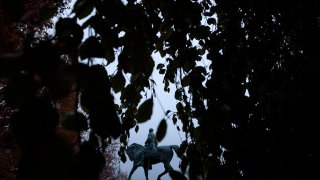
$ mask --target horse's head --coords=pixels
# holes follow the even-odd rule
[[[136,143],[132,143],[134,144],[129,145],[125,151],[126,151],[127,155],[128,155],[130,160],[133,161],[135,156],[137,153],[137,152],[142,150],[143,148],[144,147]]]

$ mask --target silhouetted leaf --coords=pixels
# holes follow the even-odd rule
[[[90,37],[85,40],[85,41],[80,47],[80,55],[81,59],[92,58],[94,57],[99,58],[104,58],[105,52],[102,46],[100,41],[95,37]]]
[[[157,69],[162,69],[164,66],[164,64],[160,63],[159,63],[156,68]]]
[[[184,112],[184,107],[181,102],[179,102],[176,104],[176,108],[178,112],[178,114],[182,115]]]
[[[194,137],[197,138],[201,136],[201,128],[199,126],[193,129],[193,131]]]
[[[183,157],[181,156],[185,153],[188,146],[188,142],[186,140],[182,142],[178,150],[177,151],[177,156],[179,157]]]
[[[165,114],[168,115],[171,111],[172,110],[167,110]]]
[[[209,18],[207,21],[207,23],[211,25],[212,23],[212,25],[216,24],[216,19],[214,18]]]
[[[125,82],[126,82],[124,77],[121,71],[118,71],[115,75],[110,77],[110,81],[112,86],[112,88],[116,94],[117,93],[120,92],[125,86]]]
[[[170,172],[169,170],[169,174],[172,179],[177,180],[187,180],[187,178],[181,173],[175,170],[171,170]]]
[[[185,173],[188,166],[188,161],[187,157],[183,155],[182,158],[181,165],[180,163],[180,168],[183,174]]]
[[[108,63],[109,64],[113,62],[114,62],[115,58],[114,51],[112,47],[106,47],[105,50],[105,57]]]
[[[92,130],[89,135],[88,143],[93,147],[99,147],[99,142],[98,138]]]
[[[125,163],[127,159],[125,153],[121,153],[121,156],[120,157],[122,162]]]
[[[196,28],[192,31],[192,37],[198,39],[204,39],[210,35],[210,28],[207,26],[202,25]],[[211,20],[209,21],[208,19],[209,23]]]
[[[89,15],[90,15],[94,8],[94,4],[93,2],[95,1],[89,0],[77,0],[75,4],[74,3],[73,11],[80,20],[88,16]]]
[[[153,108],[153,98],[148,98],[150,99],[145,100],[139,107],[135,116],[135,117],[138,122],[138,123],[142,123],[145,122],[150,119],[152,114]]]
[[[162,119],[159,124],[157,130],[156,135],[156,139],[157,137],[158,142],[162,141],[165,136],[167,132],[167,123],[165,119]]]
[[[166,70],[164,69],[160,69],[159,72],[159,74],[165,74]]]
[[[173,124],[176,124],[177,123],[177,119],[176,114],[173,114],[172,118]]]
[[[182,89],[178,89],[175,91],[175,95],[174,96],[176,100],[182,100]]]
[[[116,110],[115,109],[113,96],[111,94],[111,88],[110,83],[106,69],[101,65],[95,65],[90,68],[90,75],[87,82],[87,86],[83,90],[81,94],[81,102],[82,106],[88,109],[90,124],[90,126],[95,133],[103,139],[111,135],[114,138],[118,138],[122,132],[122,126]]]
[[[189,86],[190,85],[190,81],[191,81],[190,75],[188,75],[184,77],[183,78],[181,83],[183,87]]]
[[[139,126],[137,125],[136,125],[135,130],[136,134],[139,130]]]
[[[69,18],[60,18],[56,24],[55,29],[56,27],[56,36],[58,37],[59,41],[66,43],[71,46],[76,46],[81,43],[83,36],[83,31],[81,27],[77,24],[75,19]]]
[[[120,141],[122,144],[126,144],[127,136],[128,135],[122,134],[120,137]]]
[[[121,97],[120,97],[122,104],[123,107],[126,107],[130,105],[131,104],[135,104],[135,106],[139,103],[142,97],[140,93],[138,92],[136,87],[132,84],[128,84],[123,90],[121,93]]]
[[[119,151],[122,153],[124,153],[126,148],[125,146],[120,146]]]

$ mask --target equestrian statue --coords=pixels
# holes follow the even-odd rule
[[[125,150],[130,160],[133,161],[133,166],[130,172],[129,176],[129,180],[130,180],[132,175],[137,168],[141,166],[144,168],[144,169],[146,180],[148,180],[148,170],[152,169],[152,164],[163,163],[164,165],[165,171],[160,174],[159,175],[157,179],[161,179],[159,178],[174,169],[172,167],[170,164],[171,159],[172,161],[173,154],[173,150],[177,153],[179,146],[175,145],[162,146],[158,146],[158,143],[155,135],[152,128],[151,129],[150,127],[148,136],[146,141],[145,142],[145,146],[140,145],[136,143],[131,144],[131,145]]]

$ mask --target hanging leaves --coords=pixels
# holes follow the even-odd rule
[[[159,63],[156,68],[158,70],[164,68],[165,65],[161,63]]]
[[[162,141],[165,136],[167,132],[167,123],[165,119],[162,119],[159,124],[157,130],[156,135],[156,139],[157,137],[158,142]]]
[[[165,68],[164,70],[165,65],[161,63],[159,63],[156,68],[158,70],[159,70],[160,75],[161,74],[164,74],[165,72]]]
[[[92,58],[104,58],[104,56],[105,52],[101,43],[97,37],[90,37],[85,40],[85,41],[80,47],[80,57],[81,59]]]
[[[186,141],[187,140],[183,141],[180,145],[179,149],[177,151],[177,155],[178,157],[182,157],[184,153],[185,153],[188,146],[188,142]]]
[[[136,87],[132,84],[128,84],[121,92],[121,98],[120,96],[121,102],[123,107],[137,106],[142,98],[141,94],[139,92]]]
[[[123,153],[122,152],[120,157],[122,162],[125,163],[127,159],[126,155]]]
[[[93,147],[98,147],[99,145],[99,139],[98,138],[92,130],[89,135],[88,143]]]
[[[57,36],[59,41],[68,45],[72,47],[74,47],[81,43],[83,36],[83,31],[80,25],[78,24],[77,23],[75,19],[69,18],[60,18],[58,22],[56,24],[56,36]]]
[[[115,75],[110,77],[110,81],[112,86],[112,90],[113,89],[115,93],[117,93],[123,90],[125,86],[125,84],[126,82],[124,77],[122,71],[118,71]]]
[[[94,1],[90,0],[77,0],[75,4],[74,3],[73,11],[80,20],[90,15],[94,8]]]
[[[118,138],[122,132],[122,126],[114,105],[113,97],[110,92],[111,88],[110,83],[107,72],[103,66],[99,65],[95,65],[90,68],[90,72],[86,88],[82,91],[81,100],[82,105],[88,110],[90,122],[90,126],[95,133],[101,137],[104,138],[111,136],[114,138]]]
[[[135,130],[136,134],[139,130],[139,126],[137,125],[136,125]]]
[[[183,174],[186,172],[188,165],[189,164],[188,161],[187,157],[184,155],[181,157],[182,160],[180,164],[180,168]]]
[[[153,108],[153,98],[148,98],[150,99],[145,100],[139,107],[135,116],[135,117],[138,122],[138,123],[142,123],[145,122],[150,119],[152,114]]]

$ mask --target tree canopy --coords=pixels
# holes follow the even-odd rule
[[[53,26],[53,16],[61,16],[68,7],[68,1],[64,0],[53,1],[49,0],[17,1],[7,1],[5,0],[0,2],[0,43],[1,74],[0,81],[0,174],[0,179],[27,179],[31,178],[48,179],[64,179],[68,177],[75,179],[81,175],[85,178],[91,179],[94,177],[102,179],[124,179],[126,175],[116,167],[119,160],[115,149],[117,145],[113,144],[102,150],[95,152],[95,150],[88,151],[88,146],[79,144],[79,137],[75,131],[79,131],[76,125],[74,110],[75,110],[75,97],[76,93],[68,93],[68,96],[60,97],[58,101],[52,102],[52,99],[43,100],[43,90],[38,89],[39,94],[42,99],[34,98],[32,94],[25,94],[19,97],[18,93],[23,93],[23,89],[19,91],[17,86],[26,87],[18,85],[29,78],[17,77],[12,77],[24,72],[16,72],[15,70],[24,71],[18,63],[22,63],[19,59],[29,53],[29,58],[32,58],[30,53],[38,53],[40,49],[26,50],[31,42],[37,42],[48,41],[52,36],[49,31]],[[81,114],[77,114],[77,121],[80,121],[80,129],[86,129],[86,118]],[[86,164],[86,170],[81,173],[77,172],[80,164]],[[52,109],[48,103],[50,100],[57,109]],[[100,162],[93,165],[85,157],[91,157],[91,162]],[[93,173],[89,168],[94,168],[97,173]],[[34,83],[31,78],[27,85]],[[18,95],[14,100],[6,97],[12,97]],[[13,72],[13,76],[5,74]],[[79,154],[79,145],[82,150]],[[99,171],[98,165],[103,172]],[[43,50],[46,48],[41,45]],[[26,96],[28,100],[24,99]],[[59,123],[57,116],[59,116]]]
[[[187,138],[180,146],[181,168],[182,173],[188,172],[189,179],[196,179],[199,175],[205,179],[293,179],[299,177],[307,180],[315,175],[315,151],[317,132],[316,119],[319,107],[319,88],[316,84],[319,77],[319,24],[320,2],[316,0],[309,1],[295,0],[291,1],[279,0],[275,1],[187,0],[127,0],[77,0],[69,17],[59,19],[55,26],[55,37],[49,41],[40,43],[31,40],[24,48],[23,56],[15,58],[1,58],[1,75],[10,79],[5,95],[6,102],[13,107],[18,109],[18,113],[27,112],[34,120],[31,125],[24,128],[51,128],[55,126],[56,121],[53,117],[45,122],[38,122],[38,118],[47,116],[30,111],[30,104],[51,113],[53,109],[33,103],[47,101],[53,103],[72,92],[77,92],[76,104],[80,105],[88,119],[90,134],[88,142],[96,141],[94,148],[105,145],[113,139],[120,138],[122,145],[119,151],[122,161],[126,161],[124,150],[130,135],[129,130],[151,118],[155,84],[151,76],[155,68],[163,76],[164,91],[170,92],[169,84],[175,85],[176,110],[169,110],[166,114],[168,118],[160,122],[157,135],[160,141],[163,137],[167,126],[166,121],[181,122],[183,131]],[[157,63],[153,58],[152,53],[158,53],[166,59],[166,63]],[[117,69],[109,74],[104,68],[111,63],[117,63]],[[79,115],[75,112],[76,130],[82,131]],[[120,95],[120,104],[114,104],[113,92]],[[92,64],[94,58],[101,58],[105,61],[97,66]],[[17,130],[17,135],[23,135],[28,129]],[[31,132],[43,134],[51,132],[42,130]],[[203,59],[209,59],[210,65],[203,64]],[[84,36],[84,31],[89,31],[89,36]],[[172,172],[173,177],[181,175]]]

